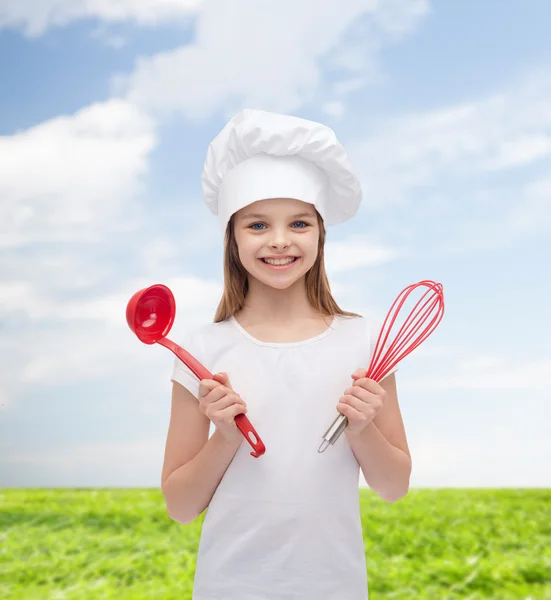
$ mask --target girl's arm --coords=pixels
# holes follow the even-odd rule
[[[398,402],[395,375],[391,374],[379,383],[387,393],[387,398],[381,410],[369,424],[359,433],[355,435],[345,431],[352,450],[358,461],[367,484],[382,498],[388,502],[394,502],[407,494],[412,467],[411,455],[408,445],[404,426]]]
[[[169,517],[177,522],[185,524],[192,522],[206,509],[216,489],[242,441],[228,442],[217,431],[208,439],[210,420],[199,411],[197,398],[183,386],[173,382],[171,415],[166,444],[161,486]]]

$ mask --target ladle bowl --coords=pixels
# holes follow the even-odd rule
[[[131,330],[135,333],[139,340],[146,344],[154,344],[162,338],[167,336],[174,322],[176,311],[175,299],[171,291],[166,285],[156,284],[135,293],[127,304],[126,315],[127,322]]]

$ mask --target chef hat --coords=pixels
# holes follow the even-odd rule
[[[356,214],[362,199],[362,193],[360,183],[353,170],[345,150],[329,127],[315,122],[295,117],[248,109],[240,112],[229,121],[209,146],[202,174],[202,184],[205,202],[212,213],[218,216],[223,235],[229,220],[234,213],[255,201],[273,198],[292,198],[313,204],[323,218],[325,226],[344,222]]]

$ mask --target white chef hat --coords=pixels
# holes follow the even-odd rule
[[[223,235],[229,220],[234,213],[255,201],[273,198],[292,198],[313,204],[323,218],[325,226],[344,222],[356,214],[362,199],[361,185],[353,170],[345,150],[329,127],[309,120],[257,110],[246,109],[234,116],[209,145],[202,175],[202,184],[205,202],[213,214],[218,215]]]

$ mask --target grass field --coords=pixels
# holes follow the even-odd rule
[[[0,594],[2,600],[148,599],[179,600],[191,599],[194,568],[203,514],[195,523],[183,526],[168,519],[160,490],[85,489],[77,490],[1,489]],[[385,599],[416,600],[471,599],[522,600],[551,599],[551,490],[411,490],[407,496],[395,504],[387,504],[370,491],[361,489],[362,515],[371,600]]]

